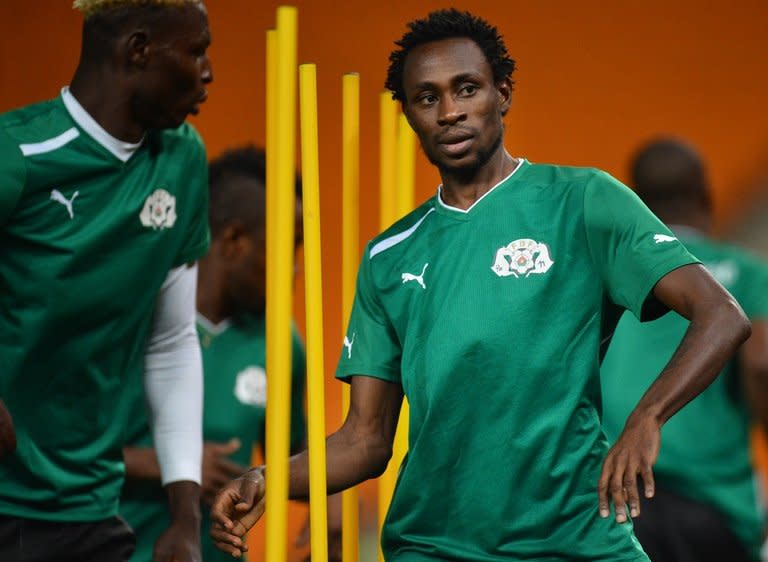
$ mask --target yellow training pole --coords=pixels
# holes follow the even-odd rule
[[[359,75],[355,73],[344,74],[342,81],[342,105],[343,109],[342,124],[342,314],[343,332],[342,337],[346,336],[346,324],[350,316],[353,302],[356,282],[356,271],[359,260],[359,152],[360,130],[359,100],[360,80]],[[359,490],[355,487],[342,492],[342,562],[358,562],[359,554]],[[346,419],[350,404],[350,388],[345,383],[342,387],[342,418]]]
[[[311,558],[317,562],[326,562],[328,558],[327,527],[327,506],[324,387],[321,249],[317,99],[316,68],[314,64],[303,64],[299,66],[300,76],[300,102],[304,237],[307,344],[307,387],[310,488]]]
[[[396,168],[397,125],[398,103],[393,100],[389,91],[380,93],[380,231],[388,228],[397,219],[396,206]]]
[[[396,219],[402,218],[414,208],[416,136],[407,121],[406,116],[401,113],[398,117],[396,175],[397,179],[396,196]],[[408,449],[409,405],[404,398],[401,410],[394,441],[392,457],[388,469],[397,474]]]
[[[396,175],[397,180],[396,193],[396,219],[401,218],[414,209],[415,173],[416,136],[402,112],[398,117],[397,130]]]
[[[397,102],[393,100],[388,90],[380,94],[380,227],[382,231],[389,227],[398,218],[397,213],[397,139],[398,107]],[[395,486],[399,464],[397,465],[391,460],[385,472],[378,479],[378,535],[380,540],[383,525]],[[378,556],[379,562],[384,562],[379,539]]]
[[[292,285],[294,262],[295,182],[297,19],[297,11],[295,7],[282,6],[277,9],[277,47],[275,80],[276,85],[274,133],[275,141],[275,171],[274,200],[266,202],[268,206],[274,205],[274,229],[269,233],[275,240],[267,245],[267,250],[275,253],[269,260],[273,268],[268,274],[267,284],[272,283],[272,288],[267,290],[274,301],[267,303],[267,370],[269,377],[266,416],[266,509],[267,513],[265,559],[271,562],[282,562],[286,561],[289,438],[290,428]]]

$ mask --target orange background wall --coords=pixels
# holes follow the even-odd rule
[[[507,149],[532,160],[601,167],[624,180],[627,157],[644,139],[664,132],[684,136],[698,146],[708,161],[715,192],[718,227],[723,228],[749,204],[751,182],[768,168],[768,114],[766,110],[768,34],[768,4],[763,0],[735,0],[727,3],[680,0],[569,1],[555,0],[528,2],[477,0],[453,4],[488,18],[503,31],[509,51],[518,62],[514,101],[508,119]],[[318,63],[321,152],[322,210],[326,285],[326,355],[328,363],[329,429],[337,426],[339,385],[329,380],[340,346],[340,200],[341,74],[352,70],[362,74],[361,220],[362,240],[375,235],[378,221],[377,102],[393,40],[402,34],[405,22],[447,4],[433,0],[361,2],[346,0],[298,0],[300,33],[299,61]],[[213,157],[227,147],[246,142],[264,142],[264,30],[273,25],[276,3],[271,0],[208,0],[213,42],[210,52],[215,79],[200,116],[194,119]],[[70,0],[0,0],[0,111],[56,95],[73,73],[78,53],[80,16],[70,8]],[[439,178],[421,156],[417,168],[417,202],[432,194]]]

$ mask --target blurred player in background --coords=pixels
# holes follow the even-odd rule
[[[265,412],[268,378],[265,369],[265,324],[266,272],[265,191],[266,173],[264,152],[251,146],[226,152],[210,163],[210,204],[211,250],[199,263],[197,307],[197,330],[202,349],[204,381],[204,442],[202,474],[203,528],[202,551],[205,562],[233,560],[231,556],[215,548],[207,531],[210,527],[208,509],[218,489],[250,467],[253,447],[265,444]],[[124,450],[127,474],[119,510],[137,534],[137,549],[131,560],[135,562],[151,562],[153,543],[168,523],[169,515],[160,484],[158,467],[149,427],[144,416],[137,415],[129,439],[132,445]],[[291,450],[293,454],[306,448],[306,426],[304,413],[305,357],[301,340],[294,330],[292,355]],[[340,501],[335,496],[330,503],[329,518],[330,560],[340,560]],[[301,205],[299,200],[296,211],[296,248],[302,243]],[[142,396],[135,395],[136,413],[143,410]]]
[[[643,502],[642,516],[634,521],[637,537],[654,562],[757,561],[762,538],[762,525],[750,455],[750,427],[755,419],[768,428],[768,266],[741,249],[714,241],[710,236],[712,225],[712,204],[706,169],[693,147],[674,139],[661,139],[644,146],[635,156],[631,166],[632,182],[638,195],[687,247],[736,298],[752,322],[752,335],[713,383],[663,427],[660,453],[655,467],[656,493],[652,501]],[[690,324],[676,312],[642,325],[631,314],[623,313],[601,367],[605,432],[612,442],[617,439],[630,411],[670,359]]]

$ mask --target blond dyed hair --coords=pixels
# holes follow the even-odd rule
[[[132,5],[139,6],[157,5],[174,6],[182,6],[186,4],[201,4],[203,0],[74,0],[73,4],[73,8],[79,10],[87,17],[104,10]]]

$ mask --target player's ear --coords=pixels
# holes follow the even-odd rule
[[[247,245],[251,242],[248,233],[243,224],[239,221],[233,221],[224,228],[219,237],[220,243],[221,253],[225,258],[234,259],[244,254],[247,250]]]
[[[511,79],[508,77],[496,84],[497,91],[499,96],[500,108],[502,117],[506,115],[511,105],[512,92],[513,88]]]
[[[149,35],[147,31],[143,29],[136,29],[129,34],[122,42],[121,48],[124,50],[124,59],[128,65],[142,69],[146,67],[150,53],[150,44]]]

